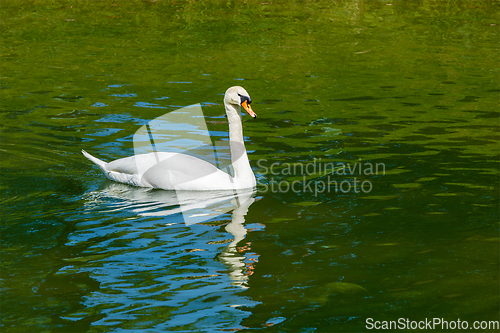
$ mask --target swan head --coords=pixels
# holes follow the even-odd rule
[[[224,99],[224,103],[226,104],[242,106],[245,111],[253,118],[256,118],[257,116],[250,106],[250,104],[252,101],[247,91],[243,87],[239,86],[233,86],[226,91]]]

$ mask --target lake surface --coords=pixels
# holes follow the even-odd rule
[[[367,332],[367,321],[432,320],[475,322],[499,320],[499,26],[499,1],[338,1],[332,2],[92,1],[3,1],[1,5],[1,278],[1,331],[8,332],[155,332],[182,331]],[[250,93],[258,118],[243,117],[246,147],[259,184],[256,192],[235,197],[212,193],[203,198],[189,197],[190,203],[209,202],[201,207],[178,206],[174,192],[137,188],[108,181],[98,168],[80,154],[82,149],[106,161],[134,155],[133,134],[144,124],[178,108],[201,103],[212,141],[227,141],[228,130],[222,101],[225,90],[239,84]]]

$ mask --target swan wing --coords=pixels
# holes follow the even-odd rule
[[[230,189],[234,189],[233,179],[230,175],[222,171],[210,163],[196,157],[179,153],[158,152],[145,154],[141,154],[119,159],[108,163],[94,157],[86,152],[82,153],[101,168],[106,177],[111,180],[137,186],[159,188],[169,190],[209,190]]]
[[[186,154],[176,153],[158,153],[159,162],[151,166],[142,176],[142,182],[148,186],[165,189],[186,190],[207,190],[230,189],[234,188],[232,176],[222,171],[212,164],[201,159]]]

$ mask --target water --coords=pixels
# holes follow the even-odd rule
[[[366,332],[366,320],[431,319],[482,321],[499,320],[499,150],[498,2],[361,1],[264,3],[143,1],[35,2],[2,1],[1,161],[2,173],[2,332],[132,332],[264,330],[286,332]],[[259,181],[258,193],[235,200],[227,199],[182,214],[166,191],[149,191],[109,182],[81,153],[81,148],[107,161],[133,155],[132,136],[141,125],[179,107],[201,103],[214,141],[228,136],[221,97],[231,85],[243,85],[251,95],[257,118],[244,117],[244,129],[250,160]],[[326,173],[318,169],[329,165],[337,168]],[[379,164],[378,173],[367,168]],[[195,224],[188,216],[204,220]]]

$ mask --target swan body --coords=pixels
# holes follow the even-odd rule
[[[167,152],[156,152],[135,155],[110,162],[105,162],[82,150],[83,155],[96,164],[110,180],[136,186],[155,188],[169,190],[193,190],[200,191],[254,188],[256,184],[255,176],[250,165],[244,144],[240,108],[240,104],[255,119],[256,115],[250,107],[251,99],[244,88],[237,86],[228,89],[225,94],[224,103],[229,125],[229,135],[232,167],[234,171],[234,176],[229,175],[212,164],[201,159],[186,154]]]

